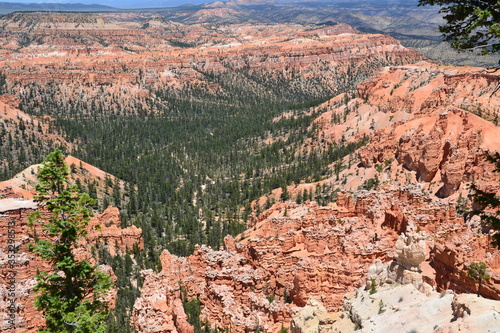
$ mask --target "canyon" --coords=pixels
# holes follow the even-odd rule
[[[98,212],[89,224],[88,236],[76,251],[96,264],[95,247],[104,248],[111,257],[130,255],[134,266],[139,268],[138,251],[157,266],[141,271],[140,295],[128,310],[133,328],[139,332],[194,332],[202,329],[193,322],[229,332],[305,332],[314,321],[314,332],[337,329],[346,333],[357,325],[369,332],[373,327],[362,311],[371,312],[379,328],[401,305],[402,312],[413,311],[417,304],[397,304],[400,296],[407,300],[415,293],[423,303],[440,304],[442,333],[460,327],[477,327],[477,319],[465,316],[479,309],[490,318],[500,299],[500,251],[490,244],[494,230],[470,213],[473,208],[471,185],[490,193],[500,193],[500,175],[486,157],[499,149],[500,71],[492,69],[443,65],[425,59],[420,53],[385,35],[361,33],[347,24],[245,23],[220,23],[216,18],[237,15],[232,3],[214,4],[182,20],[169,20],[157,13],[13,13],[0,18],[0,59],[1,75],[0,117],[3,127],[0,154],[6,181],[0,182],[0,233],[4,239],[10,222],[16,221],[18,290],[16,332],[37,330],[44,322],[32,305],[35,270],[50,268],[26,250],[33,237],[25,219],[37,206],[33,194],[39,156],[56,145],[71,153],[66,160],[73,182],[94,191],[99,200]],[[466,274],[472,262],[485,262],[491,278],[483,282],[481,295],[489,300],[477,302],[468,294],[477,292],[477,283]],[[286,177],[286,172],[309,160],[325,163],[317,176]],[[153,139],[126,132],[129,122],[139,127],[154,121],[172,121],[172,127],[152,127]],[[283,180],[273,182],[274,187],[237,201],[241,194],[282,172]],[[1,304],[6,304],[7,247],[4,243],[0,266]],[[406,282],[377,274],[396,264],[409,269],[400,271]],[[203,245],[201,235],[208,241],[224,232],[229,233],[218,246]],[[193,318],[184,306],[191,301],[199,302],[199,318]],[[390,311],[375,319],[380,302],[391,305]],[[197,243],[190,255],[182,256],[172,252],[190,252],[182,241]],[[78,158],[93,148],[96,152],[89,164]],[[234,222],[245,222],[244,231],[227,231]],[[267,149],[287,162],[271,164]],[[158,187],[154,187],[129,170],[138,170]],[[369,294],[371,279],[377,282],[378,294]],[[91,140],[103,123],[102,139]],[[2,330],[7,328],[7,312],[2,312]],[[223,132],[229,128],[232,140],[224,141]],[[118,178],[103,170],[105,166],[117,171]],[[116,301],[117,289],[110,296],[112,306]],[[253,164],[241,167],[247,156]],[[334,149],[346,149],[333,158]],[[120,208],[108,207],[107,202],[115,202]],[[194,118],[201,127],[189,125]],[[127,219],[123,229],[120,214]],[[403,250],[405,241],[411,256]]]
[[[358,86],[357,97],[345,102],[344,96],[337,97],[319,106],[323,111],[315,122],[319,124],[316,137],[307,142],[304,149],[319,149],[329,141],[352,140],[359,136],[370,135],[372,142],[356,151],[360,159],[350,162],[345,158],[346,167],[338,176],[315,183],[305,183],[288,186],[288,192],[297,197],[305,190],[312,194],[320,185],[340,189],[335,202],[321,207],[315,201],[298,204],[289,201],[276,203],[250,222],[247,230],[235,238],[225,237],[225,251],[199,246],[189,258],[179,258],[166,251],[161,254],[162,272],[144,271],[144,288],[134,307],[133,322],[138,331],[163,332],[189,332],[184,322],[175,318],[185,318],[177,305],[181,300],[196,298],[204,305],[199,318],[238,332],[261,330],[275,332],[289,325],[293,307],[305,307],[312,298],[321,302],[327,312],[340,310],[346,292],[354,291],[366,284],[365,275],[373,261],[390,262],[396,258],[395,248],[398,235],[419,231],[424,233],[427,241],[421,267],[424,281],[438,291],[452,290],[457,293],[472,293],[476,291],[476,284],[466,273],[471,262],[485,261],[492,278],[485,283],[482,293],[485,297],[500,300],[500,252],[491,245],[490,230],[482,224],[477,216],[464,216],[457,213],[457,202],[460,197],[470,201],[469,186],[472,182],[485,191],[500,193],[500,175],[494,172],[494,165],[486,161],[486,156],[500,147],[500,129],[492,123],[474,114],[481,110],[482,116],[493,120],[497,118],[499,73],[476,68],[461,68],[422,64],[387,68]],[[362,184],[375,176],[381,182],[375,189],[363,190]],[[262,204],[271,198],[279,202],[280,189],[260,200]],[[344,115],[346,109],[351,109],[340,125],[332,120],[335,114]]]
[[[359,34],[352,27],[342,24],[328,27],[306,26],[294,24],[228,25],[186,25],[161,18],[157,14],[115,13],[102,14],[70,13],[14,13],[0,18],[0,48],[2,52],[0,64],[6,77],[7,89],[23,96],[34,94],[36,85],[58,82],[64,82],[66,87],[57,93],[57,99],[67,100],[70,95],[82,96],[82,103],[90,103],[90,99],[96,97],[109,104],[118,96],[123,104],[131,104],[130,99],[136,98],[147,108],[144,98],[151,98],[151,91],[165,85],[178,89],[194,85],[212,92],[222,93],[224,87],[211,80],[207,74],[242,71],[252,75],[282,76],[284,80],[298,81],[297,74],[306,79],[317,77],[322,89],[330,93],[338,90],[337,84],[347,84],[346,71],[352,76],[356,73],[368,73],[382,64],[412,62],[423,57],[416,52],[403,47],[395,40],[387,36]],[[38,97],[32,102],[48,103]],[[310,92],[311,87],[299,87]]]

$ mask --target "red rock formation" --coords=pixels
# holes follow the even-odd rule
[[[358,91],[359,96],[365,97],[372,110],[391,114],[388,126],[382,123],[372,139],[377,144],[370,144],[359,151],[361,162],[367,168],[395,157],[404,168],[415,172],[416,180],[420,182],[436,182],[441,185],[434,193],[439,197],[447,197],[457,192],[463,184],[474,182],[481,188],[492,191],[491,185],[500,179],[492,175],[493,166],[484,160],[488,151],[498,151],[500,144],[500,129],[493,124],[471,113],[471,111],[491,119],[497,119],[499,98],[494,88],[500,83],[500,74],[496,72],[490,73],[483,69],[460,68],[447,68],[424,64],[421,68],[411,66],[387,69],[375,78],[359,86]]]
[[[37,270],[49,270],[50,266],[40,260],[28,252],[27,245],[30,241],[31,231],[27,225],[27,219],[30,214],[36,208],[36,204],[31,201],[24,201],[13,197],[14,193],[5,188],[4,192],[6,199],[0,199],[2,206],[0,218],[0,232],[2,236],[1,250],[0,255],[0,275],[1,311],[2,319],[0,323],[0,330],[6,330],[11,327],[7,314],[11,313],[7,308],[11,300],[15,300],[15,316],[14,320],[16,327],[12,332],[16,332],[32,331],[44,324],[43,320],[34,306],[32,305],[33,299],[32,293],[35,282],[33,278]],[[9,277],[13,275],[15,277],[12,286],[15,295],[15,299],[7,294],[7,287],[11,285]],[[15,254],[15,261],[13,269],[8,261],[10,255]],[[14,241],[15,250],[14,253],[8,245],[12,245],[10,239]],[[10,231],[13,238],[7,237]]]
[[[97,244],[105,245],[112,256],[119,255],[123,255],[132,250],[135,244],[139,250],[143,250],[144,246],[141,229],[135,226],[131,226],[126,228],[121,227],[120,213],[117,207],[109,206],[103,213],[94,215],[87,226],[88,231],[87,240],[82,245],[86,247]]]
[[[263,75],[271,79],[293,80],[298,73],[305,78],[316,78],[324,83],[324,88],[334,92],[339,84],[347,84],[347,74],[372,72],[384,64],[397,64],[410,63],[423,58],[416,51],[402,47],[397,41],[388,36],[360,34],[345,24],[312,30],[308,27],[291,24],[279,24],[259,25],[243,24],[219,26],[199,25],[185,25],[168,21],[152,13],[14,13],[0,18],[0,47],[16,52],[6,51],[0,61],[3,73],[7,76],[8,87],[19,96],[37,95],[30,83],[41,85],[50,82],[56,82],[51,93],[55,101],[71,108],[67,101],[82,96],[81,103],[91,103],[93,97],[103,102],[119,100],[122,107],[132,105],[131,109],[135,111],[140,104],[145,112],[157,112],[144,98],[150,98],[150,89],[164,89],[166,85],[177,90],[194,84],[213,93],[221,92],[224,88],[208,79],[203,73],[217,73],[246,70],[251,75]],[[206,15],[218,15],[227,14],[228,8],[202,9],[198,14],[200,19],[206,19]],[[36,103],[31,105],[35,112],[43,102],[40,97],[35,97]],[[122,108],[111,107],[105,113],[120,114]],[[25,30],[29,26],[29,40],[39,42],[26,45]]]
[[[38,208],[36,203],[29,199],[27,201],[11,188],[5,188],[0,191],[0,242],[0,330],[7,330],[11,332],[33,332],[40,328],[44,325],[44,319],[33,305],[33,288],[36,282],[34,277],[37,270],[43,270],[50,271],[52,266],[28,251],[28,244],[33,241],[34,234],[27,224],[29,215]],[[76,257],[91,259],[90,248],[98,242],[108,246],[110,253],[124,253],[127,249],[131,249],[136,242],[139,248],[143,249],[142,231],[134,226],[123,229],[119,228],[120,224],[119,213],[115,207],[109,207],[103,214],[99,214],[93,217],[88,226],[89,240],[80,242],[75,251]],[[11,328],[8,315],[10,314],[8,307],[11,301],[15,301],[15,328]],[[108,298],[109,305],[113,308],[116,297],[116,290],[112,290]],[[13,275],[14,277],[12,288],[16,298],[10,296],[7,292]],[[111,274],[112,280],[117,281],[110,266],[102,268]],[[10,255],[14,255],[14,268],[9,263]],[[94,228],[99,225],[101,228],[100,232]],[[47,218],[46,213],[42,211],[42,217]],[[12,249],[11,245],[15,247],[15,253]],[[40,235],[41,230],[37,230]],[[13,237],[8,237],[11,233]]]
[[[448,205],[449,209],[441,210],[435,218],[439,223],[427,221],[430,213],[423,208],[417,225],[435,236],[435,246],[430,246],[429,279],[440,289],[450,288],[459,292],[473,292],[476,288],[474,281],[467,276],[468,265],[474,261],[486,261],[494,275],[484,293],[491,298],[498,299],[498,252],[489,245],[489,235],[492,231],[475,218],[458,218],[452,206],[467,203],[471,183],[488,192],[500,193],[500,175],[494,172],[494,165],[485,161],[489,152],[500,151],[500,128],[488,121],[498,119],[499,94],[497,88],[500,81],[499,71],[476,68],[457,68],[421,63],[417,65],[387,68],[358,87],[358,97],[338,107],[343,98],[336,98],[322,106],[326,111],[316,120],[322,129],[312,143],[321,148],[320,138],[329,142],[340,141],[339,130],[345,139],[354,140],[364,134],[371,135],[371,143],[357,151],[363,168],[352,167],[343,171],[340,176],[348,189],[355,190],[366,180],[377,175],[383,184],[419,183],[422,193],[430,193],[430,196],[420,194],[407,199],[409,205],[425,207],[425,202]],[[384,212],[385,225],[400,233],[405,231],[411,222],[406,214],[402,214],[400,204],[396,202],[391,209]],[[347,106],[351,109],[345,125],[331,124],[332,114],[344,112]],[[356,206],[365,211],[367,215],[375,217],[370,198],[356,202]],[[336,203],[351,205],[342,194]],[[342,186],[339,182],[331,181],[332,186]]]
[[[309,140],[303,150],[326,149],[333,142],[358,140],[364,135],[370,136],[370,143],[356,152],[361,164],[352,163],[351,157],[343,162],[344,166],[349,165],[339,176],[343,183],[336,182],[334,178],[325,181],[332,186],[343,186],[348,189],[355,190],[369,180],[378,177],[380,181],[408,184],[418,182],[426,192],[430,192],[436,197],[454,201],[468,196],[468,185],[474,183],[481,189],[491,192],[500,192],[500,175],[493,172],[494,166],[486,161],[487,154],[500,149],[500,129],[490,120],[498,119],[499,94],[496,89],[500,81],[500,73],[477,68],[460,68],[440,66],[423,62],[416,65],[390,67],[359,85],[356,99],[342,94],[318,107],[321,114],[315,121],[320,130],[316,137]],[[338,123],[339,114],[346,118],[343,123]]]
[[[253,331],[257,326],[267,331],[278,331],[283,323],[288,326],[291,305],[285,302],[285,296],[293,305],[304,306],[311,297],[319,298],[328,310],[338,309],[342,303],[344,293],[365,284],[363,277],[374,259],[392,260],[398,232],[420,229],[431,235],[430,264],[438,271],[436,281],[439,287],[449,287],[442,284],[443,276],[457,284],[468,281],[464,264],[485,256],[479,249],[485,247],[485,237],[463,224],[463,219],[456,217],[454,205],[433,201],[416,186],[403,188],[387,186],[375,192],[358,192],[355,206],[349,203],[353,199],[342,193],[340,203],[321,208],[314,203],[300,205],[278,203],[264,213],[266,217],[236,239],[226,238],[226,251],[214,251],[203,246],[197,248],[194,254],[187,258],[179,258],[164,251],[161,257],[163,270],[156,275],[151,271],[144,271],[145,284],[141,296],[136,303],[133,314],[134,325],[140,332],[153,324],[163,328],[158,332],[175,332],[178,328],[173,321],[174,301],[180,299],[183,291],[188,298],[198,298],[203,305],[201,318],[219,327],[229,327],[236,332]],[[465,240],[461,246],[471,246],[478,243],[476,251],[461,250],[460,262],[447,262],[455,267],[452,271],[446,266],[441,270],[439,265],[445,265],[440,250],[454,237]],[[485,288],[487,295],[500,299],[500,287],[495,278]],[[494,271],[500,258],[500,252],[490,248],[487,263]],[[161,311],[153,312],[150,308],[157,308],[158,298],[164,299]]]

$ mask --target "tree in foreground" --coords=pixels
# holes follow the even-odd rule
[[[106,331],[105,321],[108,315],[106,302],[102,298],[111,286],[110,277],[85,260],[79,261],[74,258],[73,250],[80,239],[86,237],[86,228],[91,216],[90,207],[96,204],[87,194],[80,194],[76,186],[70,186],[68,170],[61,150],[56,150],[49,154],[38,171],[38,183],[36,187],[37,194],[36,199],[40,201],[40,206],[45,206],[50,215],[48,221],[43,220],[40,211],[34,212],[29,219],[29,223],[35,234],[35,242],[29,246],[31,251],[39,255],[53,266],[53,272],[40,272],[36,274],[37,283],[35,287],[36,295],[34,305],[44,314],[47,328],[38,332],[71,332],[80,333],[89,332],[98,333]],[[41,225],[41,235],[36,234],[40,231],[37,225]]]
[[[419,0],[419,5],[436,5],[441,6],[440,12],[445,13],[444,18],[448,23],[440,27],[440,31],[444,34],[445,40],[451,42],[452,47],[461,50],[468,50],[481,49],[483,54],[494,53],[500,51],[500,2],[496,0]]]
[[[477,295],[479,298],[480,294],[480,290],[482,285],[482,281],[490,278],[490,276],[487,272],[487,267],[485,263],[483,262],[472,262],[468,271],[468,275],[473,279],[478,281],[478,288]]]

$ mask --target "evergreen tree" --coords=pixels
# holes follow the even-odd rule
[[[478,288],[477,295],[479,298],[480,294],[480,290],[482,285],[482,281],[490,278],[490,276],[487,272],[487,267],[485,263],[483,262],[472,262],[468,271],[468,275],[473,279],[478,281]]]
[[[38,332],[76,332],[80,333],[89,332],[106,332],[106,327],[104,323],[107,316],[107,305],[102,297],[109,289],[111,285],[109,276],[85,260],[79,261],[75,259],[73,251],[79,241],[86,236],[86,227],[91,216],[90,206],[95,205],[95,201],[86,194],[79,193],[77,187],[69,185],[69,175],[62,151],[56,150],[49,154],[38,172],[38,183],[35,188],[38,194],[35,198],[40,201],[40,206],[45,206],[50,214],[48,221],[43,221],[40,211],[34,212],[29,218],[29,224],[33,228],[35,236],[35,244],[29,244],[29,249],[51,263],[53,268],[53,272],[40,272],[36,274],[37,283],[34,289],[37,294],[34,304],[44,315],[46,320],[46,328]],[[38,235],[39,229],[36,225],[41,225],[42,235]]]
[[[440,12],[445,13],[444,19],[448,22],[439,28],[443,34],[446,40],[451,42],[452,47],[461,50],[471,50],[479,48],[485,53],[496,52],[500,50],[500,2],[496,1],[472,0],[420,0],[418,5],[437,5],[441,6]]]

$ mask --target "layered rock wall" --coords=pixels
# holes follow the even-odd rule
[[[415,185],[404,188],[387,186],[376,191],[358,193],[355,200],[346,193],[340,193],[338,203],[322,207],[313,202],[302,205],[278,203],[264,213],[254,226],[235,239],[226,238],[226,251],[216,251],[200,246],[189,258],[179,258],[164,251],[161,257],[163,270],[156,275],[151,271],[143,271],[145,283],[141,296],[134,305],[133,318],[135,328],[142,331],[151,325],[162,328],[158,332],[174,332],[179,329],[172,320],[175,300],[180,299],[183,290],[187,299],[197,298],[202,304],[201,319],[219,327],[228,327],[237,332],[253,331],[258,327],[263,330],[276,332],[284,325],[288,327],[293,306],[305,306],[312,297],[322,302],[328,311],[340,309],[345,292],[365,285],[364,275],[375,258],[386,262],[396,258],[395,245],[398,249],[402,267],[415,267],[426,258],[426,280],[440,288],[444,287],[439,277],[434,280],[427,270],[432,266],[437,271],[436,276],[444,276],[458,284],[466,280],[460,269],[468,262],[484,258],[481,251],[455,250],[461,253],[460,263],[456,262],[453,270],[441,271],[438,262],[439,258],[431,253],[453,239],[461,239],[464,245],[479,244],[486,236],[468,228],[456,214],[454,205],[434,202]],[[428,246],[404,241],[397,247],[398,233],[418,230],[428,233]],[[488,266],[496,273],[499,250],[489,249]],[[488,289],[499,295],[500,288],[495,278],[488,282]],[[413,281],[412,276],[406,274],[404,280]],[[393,274],[398,275],[399,270],[395,269]],[[164,299],[159,306],[158,299]]]
[[[176,91],[195,86],[214,94],[224,94],[224,87],[210,77],[230,72],[232,77],[226,76],[225,80],[237,80],[242,75],[251,76],[253,88],[262,89],[262,82],[289,82],[293,88],[320,97],[345,89],[354,75],[364,77],[384,65],[410,63],[423,58],[416,51],[402,47],[399,42],[388,36],[360,34],[345,24],[318,29],[294,24],[272,24],[262,25],[240,24],[219,26],[201,25],[186,25],[171,22],[151,13],[109,13],[103,14],[62,13],[58,14],[38,13],[14,13],[0,19],[0,47],[5,50],[0,59],[8,90],[14,94],[34,97],[24,106],[34,113],[45,104],[37,91],[48,86],[56,101],[61,103],[79,98],[81,103],[90,103],[89,97],[109,103],[118,99],[120,104],[134,110],[140,105],[145,112],[158,112],[149,99],[154,99],[152,90],[163,90],[167,87]],[[305,85],[296,80],[299,76],[303,79],[314,79]],[[121,109],[115,108],[108,111],[119,115]],[[30,26],[28,33],[23,31]]]
[[[405,169],[415,172],[416,182],[437,183],[441,186],[434,190],[435,195],[441,198],[446,198],[460,190],[467,184],[473,182],[480,188],[490,192],[497,190],[494,184],[500,180],[493,172],[494,166],[486,161],[487,153],[500,150],[500,142],[498,138],[499,129],[495,124],[479,117],[478,115],[494,121],[499,118],[498,109],[499,97],[495,90],[500,82],[499,73],[477,68],[446,68],[425,64],[420,67],[412,66],[388,68],[373,79],[358,86],[358,95],[366,100],[374,112],[389,115],[390,123],[385,127],[381,124],[375,128],[381,128],[374,133],[373,140],[377,144],[371,144],[359,151],[362,166],[369,167],[395,158]]]

